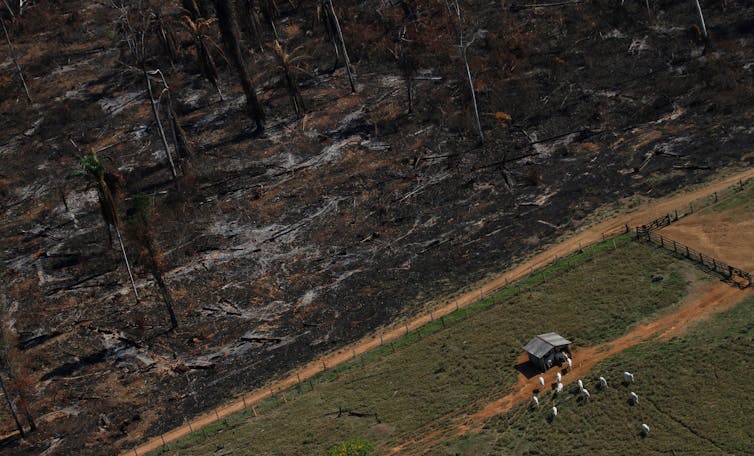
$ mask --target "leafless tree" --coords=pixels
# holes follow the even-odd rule
[[[217,21],[217,19],[193,20],[187,16],[183,16],[184,23],[192,35],[197,51],[197,55],[201,72],[206,79],[214,85],[222,101],[223,97],[218,81],[218,71],[211,50],[219,48],[205,31],[213,24]]]
[[[302,115],[305,110],[304,102],[299,89],[296,74],[297,68],[294,64],[295,58],[292,58],[290,54],[288,54],[279,42],[275,41],[273,49],[284,75],[285,84],[291,100],[291,102],[297,115]]]
[[[480,141],[483,145],[485,139],[483,131],[481,126],[473,80],[468,61],[467,49],[473,43],[473,39],[468,42],[465,41],[462,16],[460,7],[457,0],[454,0],[454,9],[447,0],[446,3],[449,13],[454,14],[457,20],[457,31],[459,43],[459,48],[464,64],[470,90],[473,112],[474,117]]]
[[[412,81],[415,71],[415,64],[408,48],[405,42],[406,27],[404,25],[399,31],[397,39],[396,50],[396,55],[399,66],[403,74],[406,85],[407,93],[408,113],[412,113],[413,109]]]
[[[31,103],[33,102],[30,93],[29,89],[25,80],[21,66],[18,62],[12,42],[8,31],[3,20],[2,16],[0,16],[0,25],[2,28],[9,50],[10,55],[13,62],[17,70],[18,75],[23,87],[28,101]],[[12,11],[6,2],[6,5],[11,13],[12,15]]]
[[[147,62],[149,54],[148,43],[148,35],[151,31],[152,22],[154,14],[148,11],[143,3],[138,2],[130,7],[122,6],[119,21],[120,27],[124,34],[124,39],[143,77],[146,86],[152,112],[169,165],[172,178],[175,182],[178,176],[159,113],[158,102],[153,91],[150,75],[155,73],[147,70]]]
[[[337,66],[338,57],[340,52],[342,52],[345,65],[352,93],[356,92],[354,80],[350,61],[340,25],[332,0],[322,0],[319,10],[329,36],[335,49],[336,59],[335,65]]]
[[[265,115],[261,104],[256,95],[256,90],[251,80],[241,48],[240,43],[240,38],[237,19],[237,14],[232,0],[215,0],[218,20],[223,39],[227,53],[231,61],[237,72],[246,97],[246,101],[247,113],[256,126],[257,132],[261,133],[264,128]]]

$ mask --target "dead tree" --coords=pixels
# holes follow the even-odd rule
[[[709,38],[704,19],[702,10],[700,5],[699,0],[693,0],[694,2],[700,25],[700,28],[704,39],[706,42]]]
[[[174,31],[171,25],[164,20],[159,8],[160,7],[155,7],[153,13],[156,19],[157,25],[157,29],[160,42],[172,65],[174,64],[178,57],[177,44],[177,39]]]
[[[469,46],[473,43],[473,39],[467,43],[465,42],[462,17],[460,7],[457,0],[454,0],[455,12],[457,20],[457,31],[461,56],[464,62],[465,68],[470,90],[473,112],[475,121],[481,144],[484,144],[484,136],[480,121],[475,91],[472,77],[468,61],[467,51]],[[450,12],[450,5],[447,6]]]
[[[199,66],[203,76],[211,83],[213,84],[218,93],[222,102],[223,96],[218,81],[219,78],[216,64],[211,52],[212,48],[219,48],[214,42],[204,31],[214,23],[217,19],[198,20],[194,21],[189,16],[184,16],[183,21],[193,38],[197,51],[197,55]]]
[[[90,185],[94,185],[97,191],[101,214],[108,228],[108,236],[110,225],[115,231],[137,304],[140,300],[132,272],[130,264],[119,228],[119,219],[117,211],[117,197],[120,193],[121,184],[122,178],[113,173],[106,172],[105,167],[94,152],[80,158],[80,163],[82,170],[90,179]]]
[[[34,103],[30,95],[30,92],[24,77],[22,69],[20,65],[17,60],[16,54],[10,38],[9,33],[5,25],[4,20],[0,16],[0,26],[1,26],[5,36],[12,62],[13,62],[15,66],[20,80],[24,89],[27,99],[30,103]],[[12,11],[9,6],[9,10]]]
[[[285,84],[292,104],[297,115],[301,116],[305,111],[304,103],[298,87],[298,83],[295,72],[296,68],[293,64],[293,60],[289,54],[285,51],[278,41],[275,41],[273,48],[274,51],[284,75]]]
[[[162,251],[154,241],[152,224],[153,212],[146,196],[138,195],[132,198],[133,205],[127,214],[127,221],[128,231],[141,250],[139,257],[141,263],[145,265],[150,272],[159,288],[171,323],[171,331],[179,325],[175,314],[172,296],[164,280],[163,273],[165,268]]]
[[[408,113],[412,113],[413,109],[412,82],[415,71],[415,65],[405,42],[406,27],[405,26],[400,29],[397,37],[396,54],[399,66],[403,74],[406,85],[407,93]]]
[[[160,77],[164,87],[160,100],[164,96],[168,102],[165,110],[169,120],[174,149],[181,159],[183,165],[186,165],[191,158],[195,155],[193,147],[185,131],[181,126],[174,108],[171,94],[171,90],[162,72],[158,70],[157,73]]]
[[[322,0],[320,11],[324,17],[324,21],[326,29],[334,46],[336,57],[335,66],[337,66],[339,52],[342,52],[345,65],[352,93],[356,92],[351,66],[339,21],[333,5],[332,0]]]
[[[246,96],[246,101],[247,113],[256,126],[257,133],[261,133],[264,128],[265,115],[262,106],[257,97],[255,88],[251,80],[240,45],[240,40],[237,22],[237,15],[232,0],[215,0],[220,29],[227,52],[231,61],[237,72],[244,92]]]
[[[158,101],[155,97],[153,92],[150,78],[150,74],[155,74],[159,72],[159,69],[151,73],[147,71],[145,63],[143,61],[141,69],[147,88],[147,93],[149,97],[153,115],[159,132],[161,141],[168,160],[172,177],[174,181],[177,179],[177,174],[176,169],[168,143],[164,129],[160,118],[158,106]]]
[[[150,55],[148,38],[153,35],[153,18],[154,14],[142,8],[135,7],[131,10],[124,6],[121,10],[121,15],[119,19],[119,26],[133,58],[140,71],[147,89],[146,93],[149,100],[152,112],[169,166],[173,181],[177,183],[177,174],[176,169],[161,119],[159,114],[158,101],[153,91],[150,75],[159,73],[159,69],[151,72],[147,70],[147,62]],[[132,20],[130,13],[134,13]]]
[[[259,48],[260,52],[264,52],[262,45],[262,37],[260,31],[260,22],[257,14],[254,0],[243,0],[243,8],[246,13],[241,15],[241,23],[249,41],[253,42],[255,47]]]
[[[21,436],[25,437],[24,429],[18,417],[15,407],[11,398],[8,390],[3,379],[2,371],[0,369],[0,387],[6,400],[7,405],[10,412],[13,418],[17,428]]]

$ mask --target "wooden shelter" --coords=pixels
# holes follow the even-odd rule
[[[553,332],[539,335],[531,339],[523,348],[528,353],[529,361],[544,372],[555,364],[565,360],[565,353],[570,353],[570,346],[572,342]]]

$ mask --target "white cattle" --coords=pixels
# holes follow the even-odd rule
[[[608,384],[606,380],[603,376],[600,376],[599,379],[600,383],[603,388],[607,388]]]
[[[577,384],[580,390],[583,389],[583,382],[580,378],[577,382]]]
[[[552,407],[552,416],[553,418],[557,416],[558,414],[558,412],[557,407]]]
[[[633,374],[629,372],[625,372],[623,373],[624,381],[625,381],[629,383],[633,383],[635,379]]]
[[[540,376],[539,377],[539,383],[541,386],[545,386],[545,382],[544,377]]]
[[[556,373],[556,380],[557,382],[561,382],[562,380],[562,376],[560,372]]]
[[[638,395],[634,392],[630,392],[630,397],[633,404],[638,404],[639,400]]]
[[[533,396],[532,399],[533,404],[535,407],[539,407],[539,400],[537,396]]]
[[[650,427],[646,424],[642,424],[641,426],[642,430],[642,434],[646,436],[648,435],[650,431]]]
[[[563,384],[559,382],[558,384],[557,382],[556,391],[558,393],[562,393],[563,389]]]

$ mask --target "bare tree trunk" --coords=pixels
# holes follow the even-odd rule
[[[464,35],[462,19],[458,0],[455,0],[455,6],[458,23],[459,45],[462,57],[464,62],[470,89],[474,117],[481,144],[484,144],[484,136],[480,121],[477,103],[473,81],[467,57],[467,49],[469,45],[464,42]]]
[[[706,27],[705,22],[699,0],[693,0],[695,5],[702,33],[705,40],[709,40],[708,33]]]
[[[174,311],[172,298],[163,278],[155,259],[152,257],[150,260],[152,268],[152,274],[161,292],[171,323],[171,329],[174,329],[178,327],[178,322]],[[149,254],[153,256],[154,254],[151,250]]]
[[[177,180],[177,175],[176,170],[163,127],[160,119],[156,101],[153,93],[150,79],[145,67],[142,67],[143,74],[146,82],[152,110],[160,135],[161,140],[168,159],[173,180]]]
[[[251,81],[240,46],[240,40],[235,11],[231,0],[216,0],[216,5],[220,28],[225,45],[231,60],[237,71],[246,97],[247,112],[252,120],[255,122],[258,134],[263,131],[265,117],[263,108],[256,95],[256,90]]]
[[[325,0],[327,3],[335,28],[342,50],[344,58],[345,65],[349,81],[351,87],[352,93],[356,93],[355,85],[352,73],[350,61],[347,51],[342,32],[332,1],[333,0]]]
[[[4,382],[0,374],[0,386],[6,399],[7,404],[11,414],[19,431],[21,436],[24,437],[25,435],[22,424],[20,422],[18,417],[14,406]]]
[[[14,48],[10,39],[9,34],[5,26],[4,21],[0,17],[0,27],[1,25],[8,45],[11,58],[13,62],[16,67],[19,77],[25,91],[26,96],[30,104],[34,102],[33,101],[30,95],[30,92],[23,75],[23,72],[18,62],[16,57]]]
[[[120,231],[117,225],[113,225],[117,236],[123,257],[127,270],[137,304],[140,300],[133,276],[122,238]]]

